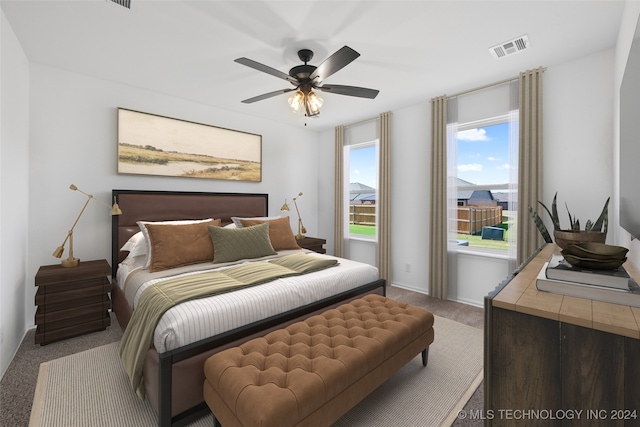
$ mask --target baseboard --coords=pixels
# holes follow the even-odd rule
[[[449,298],[446,300],[473,306],[475,307],[484,308],[484,301],[478,302],[478,301],[463,299],[453,299]],[[418,293],[425,295],[429,295],[429,293],[422,289],[417,289],[413,287],[401,284],[396,282],[391,284],[391,286],[410,291]]]

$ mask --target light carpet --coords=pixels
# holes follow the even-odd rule
[[[435,315],[435,341],[430,347],[428,366],[423,368],[420,355],[416,357],[335,424],[336,427],[405,426],[449,426],[455,420],[458,410],[462,409],[482,380],[483,350],[483,331]],[[119,427],[124,426],[157,426],[157,418],[149,402],[138,399],[129,384],[128,379],[118,355],[119,343],[114,343],[44,363],[40,367],[29,427],[88,426]],[[189,425],[194,426],[213,426],[210,414]]]

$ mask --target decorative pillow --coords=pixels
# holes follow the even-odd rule
[[[265,221],[272,220],[284,217],[282,216],[271,216],[267,217],[231,217],[231,219],[236,226],[237,228],[241,228],[242,224],[241,220],[258,220]]]
[[[214,253],[212,262],[216,263],[231,262],[243,259],[250,259],[277,254],[271,244],[269,236],[269,222],[254,226],[241,228],[208,227],[213,243]]]
[[[240,219],[243,227],[248,227],[261,224],[267,222],[269,223],[269,235],[272,247],[276,251],[292,249],[301,249],[296,240],[291,229],[289,217],[282,217],[277,219],[264,221],[265,220],[247,219]]]
[[[207,222],[212,220],[212,218],[206,218],[208,219],[192,220],[186,220],[164,221],[159,221],[155,222],[147,221],[138,221],[137,223],[145,239],[147,257],[143,268],[149,268],[150,262],[151,245],[149,239],[148,233],[146,228],[147,224],[170,224],[174,225],[191,224]]]
[[[149,239],[151,246],[149,271],[154,272],[176,267],[198,263],[209,262],[213,259],[214,250],[208,227],[220,227],[221,223],[220,218],[206,222],[191,224],[146,224]]]
[[[147,247],[143,233],[139,231],[132,236],[122,247],[120,250],[129,252],[128,257],[134,257],[148,254],[147,253]]]

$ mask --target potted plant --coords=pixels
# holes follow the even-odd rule
[[[608,227],[608,205],[610,196],[606,201],[602,211],[595,223],[590,220],[586,222],[584,230],[580,230],[580,223],[579,219],[571,215],[567,205],[565,204],[569,218],[569,222],[570,228],[563,230],[560,225],[557,208],[557,191],[552,201],[551,210],[539,200],[538,202],[545,210],[551,218],[554,228],[554,233],[555,243],[563,249],[572,244],[588,242],[594,242],[605,243]],[[533,208],[529,206],[529,213],[546,242],[550,243],[552,240],[548,231],[542,220]]]

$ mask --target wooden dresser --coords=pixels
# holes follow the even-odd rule
[[[484,390],[485,408],[482,417],[486,426],[544,425],[549,426],[572,425],[635,426],[640,424],[640,308],[625,306],[537,291],[535,284],[537,275],[544,264],[559,248],[554,244],[547,244],[529,261],[485,298],[485,373]],[[624,266],[639,284],[640,274],[629,262]]]
[[[97,260],[93,261],[83,261],[76,267],[64,268],[59,264],[40,267],[35,278],[35,284],[38,288],[35,298],[35,304],[37,308],[35,319],[36,326],[35,343],[42,345],[95,331],[103,330],[110,325],[110,318],[109,313],[111,284],[107,276],[111,274],[110,266],[106,260]]]

